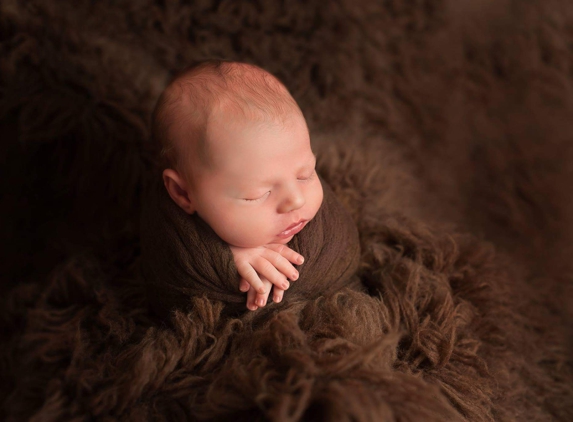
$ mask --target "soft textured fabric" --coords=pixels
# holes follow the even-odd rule
[[[393,0],[193,1],[125,0],[119,8],[112,1],[4,0],[0,2],[0,244],[4,246],[0,276],[0,420],[15,421],[222,421],[486,421],[569,422],[573,420],[573,194],[573,118],[573,3],[569,0]],[[293,94],[307,118],[318,169],[357,224],[362,248],[358,273],[369,294],[347,289],[312,300],[300,300],[229,318],[221,301],[195,297],[190,311],[174,311],[171,325],[155,318],[137,272],[140,262],[140,213],[155,174],[157,152],[147,131],[153,104],[171,76],[194,61],[214,57],[251,62],[278,76]]]
[[[171,199],[163,185],[157,184],[145,202],[141,226],[142,257],[141,262],[141,277],[147,288],[150,305],[159,316],[165,318],[176,309],[188,310],[194,298],[204,297],[224,302],[226,313],[235,314],[246,310],[246,294],[238,291],[239,277],[230,248],[197,214],[188,215]],[[329,186],[322,180],[324,195],[323,202],[315,217],[287,245],[307,259],[298,267],[299,277],[286,292],[284,300],[313,299],[323,295],[332,294],[345,287],[360,288],[360,281],[353,276],[358,266],[360,251],[357,226],[347,211],[337,199]]]

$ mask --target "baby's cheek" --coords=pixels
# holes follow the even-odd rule
[[[235,244],[246,247],[253,247],[262,245],[268,243],[267,239],[268,235],[266,231],[272,229],[272,225],[267,222],[267,217],[262,213],[252,209],[247,210],[239,210],[232,217],[227,220],[228,222],[227,232],[233,237]]]
[[[247,210],[240,208],[234,211],[232,215],[232,221],[235,227],[240,230],[243,226],[250,226],[252,222],[252,211]]]

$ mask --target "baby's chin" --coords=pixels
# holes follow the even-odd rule
[[[298,233],[306,226],[307,220],[303,226],[290,236],[285,237],[280,235],[265,238],[267,239],[261,238],[256,239],[254,238],[247,239],[243,238],[235,242],[223,239],[224,240],[231,245],[238,247],[247,248],[253,248],[262,246],[270,244],[286,244],[290,242],[294,237]]]
[[[271,244],[287,244],[295,236],[293,235],[287,238],[275,237],[271,239],[266,241],[261,239],[256,243],[252,240],[247,242],[245,241],[237,242],[239,241],[230,241],[222,239],[230,245],[235,247],[246,248],[254,248],[263,246]]]
[[[271,241],[270,243],[279,244],[287,244],[294,236],[293,234],[292,236],[285,238],[275,238],[275,241]]]

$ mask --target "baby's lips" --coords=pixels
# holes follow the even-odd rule
[[[291,226],[283,231],[277,235],[280,238],[287,238],[293,236],[302,230],[305,226],[308,221],[309,220],[300,220],[298,223]]]

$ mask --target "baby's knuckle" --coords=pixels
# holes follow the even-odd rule
[[[273,278],[273,284],[282,284],[286,281],[286,277],[283,275],[279,273],[277,273]]]
[[[260,270],[264,269],[266,265],[270,264],[269,263],[267,258],[261,257],[259,257],[254,261],[253,266],[254,267]]]
[[[253,280],[256,275],[256,271],[251,267],[248,267],[250,268],[244,270],[243,274],[242,274],[245,279],[250,280],[248,279]]]
[[[280,255],[274,255],[272,258],[272,263],[276,268],[282,262],[284,258]]]
[[[272,272],[275,268],[271,262],[267,261],[265,261],[262,265],[262,270],[263,272],[268,273]]]

